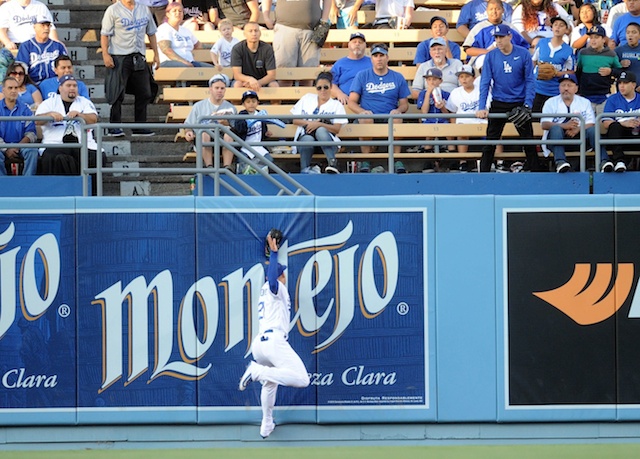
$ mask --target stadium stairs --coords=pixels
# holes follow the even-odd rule
[[[52,12],[60,38],[64,41],[75,64],[76,76],[84,81],[89,88],[91,99],[96,105],[102,122],[108,122],[109,106],[104,99],[104,79],[106,71],[100,52],[100,30],[102,17],[106,8],[111,4],[111,0],[94,0],[90,2],[83,0],[43,0]],[[130,131],[126,130],[128,136],[117,138],[106,137],[104,145],[107,156],[107,166],[112,167],[190,167],[181,160],[188,147],[185,143],[173,143],[175,130],[159,131],[154,137],[130,137]],[[193,175],[146,175],[142,177],[124,173],[123,175],[111,177],[104,176],[104,194],[114,196],[147,195],[190,195],[189,180]],[[164,122],[170,107],[165,104],[154,104],[149,107],[148,122]],[[127,94],[123,109],[123,122],[133,122],[133,96]]]

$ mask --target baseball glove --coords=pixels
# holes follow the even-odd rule
[[[512,122],[519,130],[532,120],[531,109],[526,106],[517,106],[507,113],[507,117],[510,122]]]
[[[269,231],[268,235],[270,235],[276,242],[277,247],[279,248],[281,244],[283,238],[283,234],[279,229],[273,228]],[[267,259],[269,258],[271,253],[270,249],[269,244],[266,238],[265,239],[265,255]]]
[[[324,44],[328,35],[330,27],[330,22],[324,22],[321,20],[316,25],[313,30],[311,37],[311,41],[315,43],[320,49]]]
[[[537,66],[538,69],[537,74],[537,79],[542,80],[549,80],[555,77],[556,73],[556,69],[552,64],[548,63],[539,63]]]

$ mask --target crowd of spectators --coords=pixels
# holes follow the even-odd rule
[[[153,78],[153,67],[215,67],[217,73],[230,66],[233,76],[232,81],[210,81],[209,105],[224,105],[224,92],[214,84],[244,88],[259,97],[262,87],[287,85],[293,82],[276,80],[276,67],[319,67],[323,35],[332,19],[339,28],[353,29],[343,57],[332,66],[330,78],[300,83],[316,85],[315,101],[333,107],[336,103],[358,114],[406,114],[412,99],[422,113],[443,114],[422,120],[426,122],[488,122],[487,139],[496,141],[484,148],[480,171],[494,169],[493,155],[506,121],[488,114],[517,112],[528,119],[516,125],[523,139],[533,139],[533,122],[550,106],[571,112],[571,106],[588,99],[591,111],[579,110],[586,121],[612,107],[626,116],[603,119],[599,126],[591,126],[608,139],[638,135],[636,75],[640,70],[640,0],[629,0],[613,5],[576,0],[521,0],[513,4],[496,0],[471,0],[462,7],[455,28],[465,39],[461,45],[448,37],[451,28],[443,16],[433,16],[430,22],[432,37],[417,46],[415,58],[416,72],[410,87],[404,77],[390,67],[387,43],[372,44],[367,57],[366,28],[413,28],[414,0],[378,0],[374,1],[375,18],[371,24],[357,24],[357,11],[368,7],[363,0],[336,2],[313,0],[288,1],[256,0],[114,0],[104,13],[100,34],[102,58],[107,69],[104,94],[110,106],[109,122],[122,123],[122,104],[126,93],[134,95],[134,120],[138,124],[147,122],[147,110],[159,90]],[[17,105],[27,104],[36,114],[40,105],[61,94],[61,82],[70,82],[75,103],[90,114],[92,104],[85,84],[73,77],[73,65],[64,44],[59,40],[51,12],[39,0],[8,0],[0,3],[0,42],[18,55],[5,74]],[[211,50],[213,64],[196,61],[193,51],[202,47],[193,31],[217,29],[222,34]],[[544,138],[555,139],[562,128],[565,136],[575,136],[575,117],[568,117],[556,126],[544,117]],[[626,171],[627,161],[619,145],[612,153],[612,162],[603,151],[600,171]],[[552,152],[558,173],[572,169],[560,148],[543,148],[545,156]],[[541,170],[535,146],[527,145],[525,170]],[[312,130],[323,138],[337,138],[340,129],[321,126]],[[263,28],[274,29],[273,45],[259,40]],[[329,163],[328,172],[337,170],[334,152],[323,147]],[[476,114],[474,119],[448,119],[446,113]],[[151,129],[134,129],[131,135],[152,136]],[[114,128],[107,133],[114,137],[125,136],[124,129]],[[449,146],[449,151],[468,152],[467,145]],[[231,169],[233,157],[228,151],[222,165]],[[245,40],[232,37],[235,28],[243,30]],[[429,138],[417,150],[432,151]],[[301,169],[312,171],[307,153]],[[316,123],[315,119],[302,120],[301,127]],[[148,47],[152,50],[153,62],[146,61]],[[69,114],[71,106],[63,98],[62,106]],[[205,165],[212,165],[212,158],[207,154]],[[365,143],[361,147],[362,152],[372,151]],[[380,122],[360,118],[359,123]],[[634,91],[622,91],[633,83]],[[0,99],[7,97],[3,89]],[[259,23],[261,9],[263,26]]]

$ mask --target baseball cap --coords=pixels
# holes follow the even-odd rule
[[[577,85],[578,85],[578,81],[576,76],[574,75],[576,74],[565,73],[559,78],[559,82],[561,82],[565,80],[569,80],[573,82]]]
[[[446,46],[446,44],[445,40],[441,37],[434,37],[436,38],[432,38],[429,44],[429,47],[436,45]]]
[[[360,32],[355,32],[350,35],[349,41],[350,41],[356,38],[360,38],[361,39],[366,43],[366,39],[364,34]]]
[[[490,33],[494,36],[506,36],[512,33],[510,27],[504,24],[499,24],[495,26],[494,26]]]
[[[388,49],[385,47],[378,45],[377,45],[373,47],[371,51],[371,55],[379,53],[381,54],[388,55]]]
[[[456,76],[460,76],[462,74],[468,74],[472,76],[475,76],[475,72],[472,66],[467,64],[465,65],[463,65],[457,73],[456,71]]]
[[[243,102],[248,98],[253,98],[259,101],[259,98],[256,92],[251,90],[246,90],[242,95],[241,102]]]
[[[35,23],[39,24],[48,23],[50,24],[52,21],[51,19],[45,16],[41,15],[39,16],[37,16]]]
[[[430,77],[434,77],[442,79],[443,75],[441,70],[436,68],[429,68],[426,72],[424,76],[424,78]]]
[[[606,37],[606,32],[604,28],[600,25],[596,25],[592,27],[587,31],[587,35],[600,35],[598,36]]]
[[[209,79],[208,84],[210,86],[214,83],[220,81],[221,81],[226,85],[224,86],[229,86],[229,80],[227,76],[223,74],[215,74]]]
[[[567,27],[571,28],[571,25],[563,17],[559,16],[554,16],[556,17],[551,18],[550,23],[552,24],[557,21],[559,20],[565,23],[566,26],[567,24]]]
[[[77,81],[75,77],[72,75],[64,75],[58,79],[59,85],[61,85],[65,83],[67,81]]]
[[[278,263],[277,268],[278,268],[277,272],[277,276],[280,277],[284,272],[287,268],[287,266],[282,264]]]
[[[433,23],[438,20],[443,22],[447,27],[449,26],[447,21],[444,17],[440,16],[435,16],[431,18],[430,22],[430,26],[433,26]]]
[[[623,71],[618,78],[618,82],[637,82],[636,76],[633,72],[627,71]]]

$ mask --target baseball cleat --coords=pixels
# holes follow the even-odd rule
[[[251,371],[252,361],[248,366],[241,378],[239,384],[239,389],[240,391],[244,391],[252,380],[252,376]]]
[[[265,425],[264,422],[261,426],[260,430],[260,434],[263,439],[266,439],[274,430],[276,426],[275,423],[271,422],[271,423]]]

